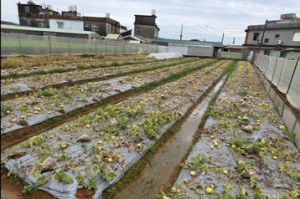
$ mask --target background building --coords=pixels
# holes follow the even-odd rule
[[[122,33],[120,32],[128,29],[126,27],[121,25],[118,21],[111,19],[109,14],[106,14],[106,17],[91,17],[85,16],[83,17],[84,25],[84,30],[88,31],[92,31],[96,32],[100,35],[102,36],[106,36],[108,34],[117,34]]]
[[[288,53],[293,53],[293,48],[297,52],[300,48],[300,18],[294,13],[289,14],[282,14],[279,20],[268,21],[263,25],[251,25],[245,30],[246,34],[244,46],[248,46],[249,50],[254,52],[258,52],[260,47],[263,53],[268,55],[275,56],[286,57]]]
[[[152,15],[135,15],[134,30],[134,36],[144,38],[157,38],[159,34],[159,29],[155,21],[156,19],[155,10],[152,10]]]
[[[118,34],[127,31],[126,27],[121,25],[118,21],[111,19],[108,12],[105,17],[81,16],[81,14],[77,12],[77,5],[69,6],[68,11],[63,11],[62,14],[58,12],[52,10],[52,6],[43,4],[41,5],[37,5],[30,1],[26,4],[18,3],[19,20],[21,26],[27,26],[43,28],[49,28],[55,30],[61,29],[62,30],[90,31],[95,32],[102,36],[106,36],[108,34]]]
[[[25,26],[21,26],[9,25],[1,24],[1,33],[16,33],[32,35],[41,36],[49,36],[66,37],[71,38],[69,37],[76,38],[95,39],[100,39],[100,35],[94,32],[90,31],[67,30],[63,29],[59,29],[55,30],[47,28],[29,27]],[[30,39],[30,36],[26,37]],[[24,36],[21,37],[24,38]],[[43,38],[46,39],[48,38]]]
[[[37,5],[32,1],[28,1],[27,4],[21,4],[20,2],[16,5],[18,5],[18,10],[19,24],[22,26],[26,26],[39,27],[38,21],[34,20],[32,20],[32,15],[39,14],[52,15],[56,15],[60,14],[56,11],[52,10],[52,6],[51,5],[47,5],[47,7],[45,4],[41,5]]]

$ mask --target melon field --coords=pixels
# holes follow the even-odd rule
[[[294,143],[295,135],[287,130],[267,94],[252,64],[248,62],[223,59],[189,57],[163,60],[148,60],[145,55],[108,55],[106,56],[48,58],[50,57],[3,59],[1,71],[1,198],[59,198],[63,199],[104,198],[159,198],[163,199],[178,198],[257,198],[299,198],[300,162],[299,152]]]

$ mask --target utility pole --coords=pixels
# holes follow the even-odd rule
[[[182,24],[181,29],[180,40],[182,40],[182,34],[183,30],[183,26]]]
[[[265,22],[264,30],[263,31],[262,38],[259,45],[259,52],[260,54],[262,44],[264,37],[265,32],[268,20],[268,18]]]
[[[223,32],[222,38],[222,42],[221,42],[223,45],[224,38],[224,34]]]
[[[235,37],[233,37],[233,44],[235,44]]]

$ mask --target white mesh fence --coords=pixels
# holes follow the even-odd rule
[[[287,96],[287,98],[291,105],[297,109],[298,110],[300,110],[300,61],[298,61],[296,70],[295,71],[294,76],[291,83]]]
[[[266,55],[260,54],[256,54],[256,57],[254,61],[255,64],[272,84],[277,87],[279,91],[286,95],[289,102],[293,107],[300,111],[300,70],[299,61],[295,60],[290,60],[283,58],[279,58],[273,57]]]
[[[263,62],[263,70],[262,70],[265,75],[266,72],[268,67],[269,57],[270,56],[264,55]]]
[[[154,53],[158,52],[158,46],[151,44],[131,44],[125,41],[111,41],[94,39],[80,38],[67,37],[47,36],[41,36],[24,34],[12,33],[1,33],[1,55],[34,55],[57,54],[97,54],[101,53],[108,54],[122,54],[145,53]]]
[[[296,65],[296,61],[294,60],[286,60],[283,67],[282,73],[280,77],[279,83],[277,87],[279,91],[285,94],[287,93],[289,85],[291,81],[293,73],[294,70]]]
[[[276,59],[275,57],[271,57],[270,56],[269,61],[268,67],[266,72],[266,76],[268,80],[272,81],[273,74],[275,69]]]
[[[272,82],[275,86],[279,86],[278,85],[283,68],[284,64],[284,62],[287,60],[283,58],[278,58],[275,68],[274,75]]]

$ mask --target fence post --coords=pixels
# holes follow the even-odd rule
[[[125,44],[123,44],[123,54],[125,54]]]
[[[22,55],[22,49],[20,39],[20,35],[18,33],[18,41],[19,45],[20,55]]]
[[[290,88],[294,75],[297,68],[300,56],[298,56],[298,59],[297,59],[295,67],[293,71],[289,85],[287,91],[287,95],[288,93]]]
[[[50,35],[48,35],[48,41],[49,45],[50,55],[52,55],[52,49],[51,44]]]

